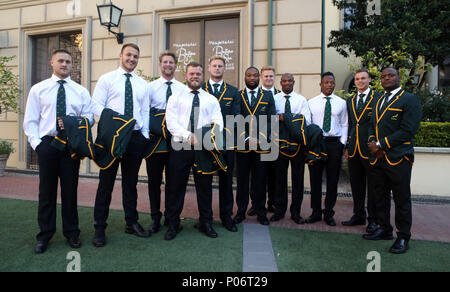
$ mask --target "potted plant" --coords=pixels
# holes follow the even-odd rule
[[[14,152],[13,143],[8,141],[2,140],[0,140],[0,177],[4,176],[4,171],[6,167],[7,161],[10,155],[10,154]]]

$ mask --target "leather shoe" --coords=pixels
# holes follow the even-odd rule
[[[284,215],[274,214],[270,219],[271,222],[275,222],[280,220],[284,218]]]
[[[327,217],[329,218],[324,218],[325,223],[329,226],[332,226],[333,227],[337,225],[333,217]]]
[[[306,223],[305,219],[304,219],[300,216],[292,216],[291,219],[297,224],[302,225]]]
[[[142,226],[138,223],[137,223],[130,225],[126,225],[125,232],[125,233],[130,234],[136,235],[136,236],[145,238],[151,236],[151,234],[145,231]]]
[[[42,241],[38,241],[35,247],[35,252],[36,254],[40,254],[44,253],[47,249],[48,245],[48,242]]]
[[[173,240],[182,229],[183,229],[181,225],[175,226],[173,226],[169,225],[169,228],[166,233],[164,237],[165,240]]]
[[[383,229],[379,228],[373,233],[371,234],[364,234],[363,237],[364,239],[369,240],[392,240],[393,238],[392,232],[385,232]]]
[[[321,221],[322,219],[320,215],[311,215],[310,217],[306,219],[306,223],[309,224],[313,224],[313,223]]]
[[[68,238],[67,240],[69,244],[70,247],[75,249],[80,248],[81,248],[82,243],[81,242],[79,238],[80,237],[71,237],[73,238]]]
[[[157,219],[153,220],[153,222],[149,231],[149,234],[154,233],[156,233],[160,231],[161,227],[161,225],[160,220],[155,220]]]
[[[355,226],[364,225],[366,224],[366,220],[358,219],[354,217],[353,217],[348,221],[343,221],[342,224],[344,226]]]
[[[245,215],[238,213],[234,218],[233,220],[235,224],[239,224],[246,219]]]
[[[102,230],[96,230],[93,241],[93,245],[98,248],[103,247],[106,245],[106,239],[105,232]]]
[[[198,229],[199,231],[203,233],[207,236],[211,238],[217,238],[218,236],[217,232],[213,229],[212,224],[208,223],[201,224],[199,223],[194,226],[194,227]]]
[[[230,219],[222,221],[222,224],[228,231],[233,232],[237,232],[238,230],[238,229],[236,225],[232,219],[230,217]]]
[[[253,206],[248,210],[247,215],[250,216],[255,216],[256,214],[256,210]]]
[[[366,229],[366,232],[370,234],[374,233],[378,228],[378,225],[376,223],[372,222],[371,224],[370,222]]]
[[[258,219],[258,222],[262,225],[266,225],[264,226],[270,225],[270,222],[266,216],[258,216],[257,221]]]
[[[409,241],[406,239],[402,238],[398,238],[395,242],[393,246],[391,247],[389,251],[394,254],[402,254],[406,252],[409,248]]]

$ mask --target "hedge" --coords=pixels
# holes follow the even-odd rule
[[[446,148],[450,147],[450,122],[441,123],[429,122],[422,122],[420,126],[419,130],[414,139],[416,147],[442,147]]]

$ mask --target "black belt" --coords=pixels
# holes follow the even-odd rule
[[[325,142],[336,142],[340,141],[340,138],[342,137],[324,137]]]

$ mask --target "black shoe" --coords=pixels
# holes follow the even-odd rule
[[[194,226],[194,227],[198,229],[199,231],[203,233],[207,236],[211,238],[217,238],[218,236],[217,232],[213,229],[212,224],[208,223],[201,224],[199,223]]]
[[[149,234],[156,233],[160,231],[161,227],[160,219],[154,219],[150,229],[149,232]]]
[[[246,219],[245,215],[244,215],[240,213],[238,213],[234,218],[233,220],[235,224],[239,224]]]
[[[270,225],[270,222],[266,216],[258,216],[257,221],[258,219],[258,222],[262,225],[266,225],[264,226]]]
[[[237,232],[238,230],[238,229],[234,221],[231,218],[227,220],[223,220],[222,223],[222,224],[228,231],[233,232]]]
[[[165,240],[173,240],[182,229],[183,229],[181,225],[175,226],[170,226],[169,224],[169,228],[166,233],[164,237]]]
[[[44,253],[47,249],[48,245],[48,242],[42,241],[38,241],[35,247],[35,250],[34,250],[36,254],[40,254]]]
[[[378,229],[378,225],[377,224],[372,222],[371,224],[370,222],[366,229],[366,231],[368,234],[372,234],[373,233]]]
[[[328,218],[324,218],[325,223],[329,226],[332,226],[333,227],[337,225],[333,217],[326,217]]]
[[[406,239],[402,238],[398,238],[395,242],[393,246],[391,247],[389,251],[394,254],[402,254],[406,252],[409,248],[409,241]]]
[[[256,214],[256,210],[253,206],[248,210],[247,215],[250,216],[255,216]]]
[[[71,237],[73,238],[68,238],[67,240],[69,244],[70,247],[75,249],[80,248],[81,248],[82,243],[81,242],[79,238],[80,237]]]
[[[93,245],[98,248],[103,247],[106,245],[106,240],[105,231],[103,230],[96,230],[93,241]]]
[[[126,225],[125,232],[125,233],[130,234],[137,235],[135,236],[146,238],[151,236],[151,233],[145,231],[142,226],[138,223],[137,223],[130,225]]]
[[[280,220],[284,218],[284,215],[276,214],[274,214],[270,219],[271,222],[275,222]]]
[[[318,222],[322,220],[322,217],[319,215],[312,215],[308,218],[307,218],[305,222],[308,224],[312,224]]]
[[[369,240],[392,240],[393,238],[392,232],[387,232],[380,228],[378,228],[374,233],[370,234],[364,234],[363,237],[364,239]]]
[[[306,220],[304,219],[300,216],[292,216],[291,219],[297,224],[302,225],[306,223]]]
[[[344,226],[355,226],[364,225],[366,224],[366,220],[358,219],[354,217],[353,217],[348,221],[343,221],[342,224]]]

